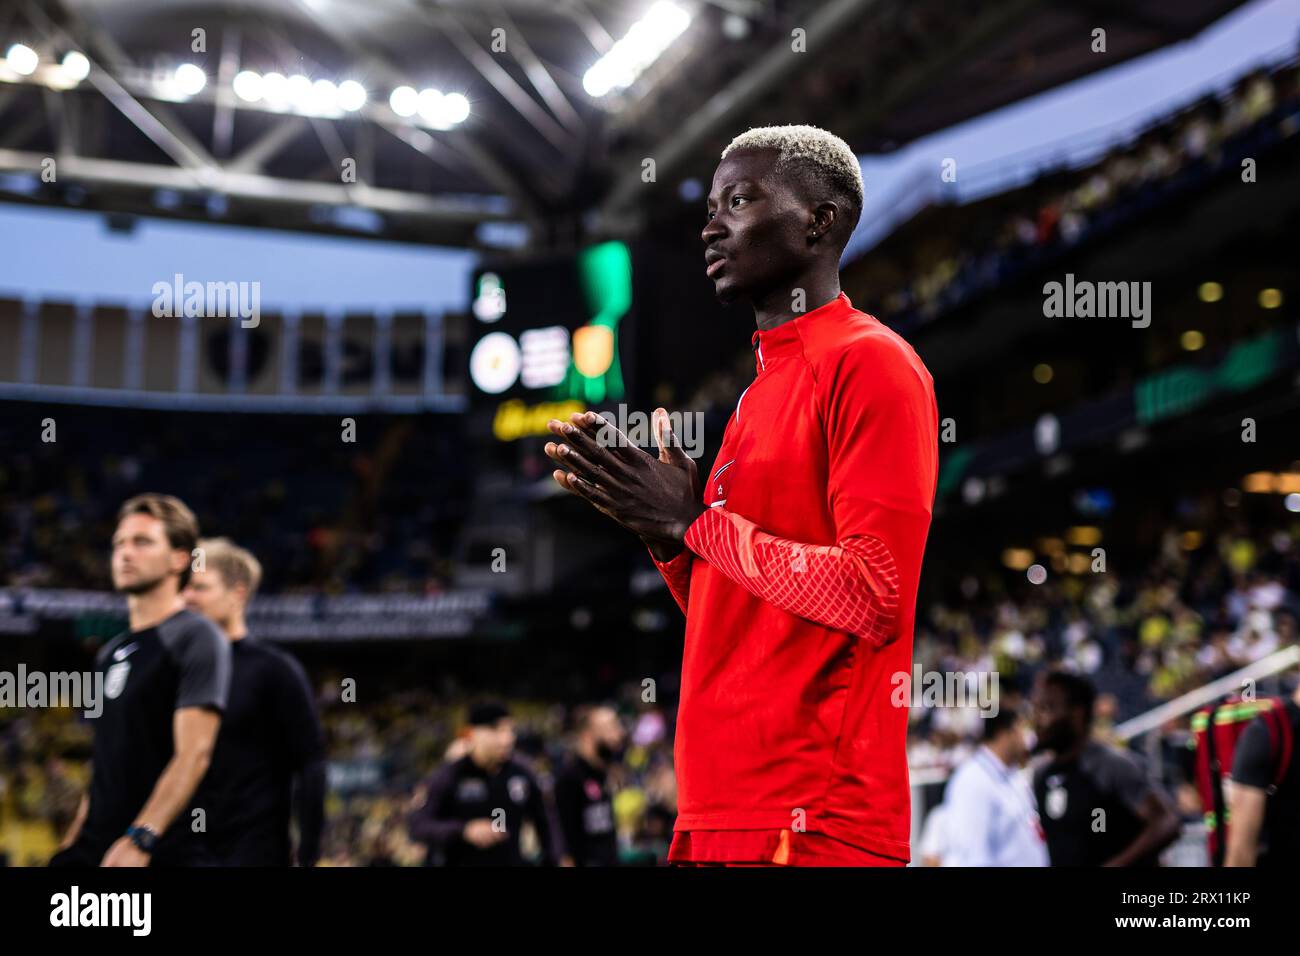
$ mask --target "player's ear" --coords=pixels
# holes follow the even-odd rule
[[[819,203],[814,210],[811,231],[815,238],[825,237],[834,229],[840,215],[840,209],[837,203],[830,200],[826,200]]]

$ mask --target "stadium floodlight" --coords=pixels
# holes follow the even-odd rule
[[[239,98],[247,102],[257,102],[263,98],[265,83],[264,78],[255,71],[245,70],[238,73],[233,79],[232,86],[235,93]]]
[[[419,95],[416,90],[409,86],[400,86],[392,91],[389,101],[390,107],[395,114],[404,118],[409,118],[417,113]]]
[[[367,92],[361,84],[354,80],[346,80],[339,84],[337,91],[337,106],[347,112],[354,112],[361,109],[367,101]]]
[[[443,109],[446,120],[453,125],[461,123],[470,115],[470,105],[468,99],[460,93],[450,93],[443,98]]]
[[[420,91],[418,98],[418,113],[422,120],[429,126],[442,129],[452,125],[446,121],[446,108],[442,92],[433,88],[427,88]]]
[[[262,78],[262,94],[267,103],[276,108],[283,108],[288,105],[289,97],[288,79],[283,75],[277,72],[266,73]]]
[[[301,74],[294,74],[288,78],[286,87],[288,101],[295,111],[306,114],[311,109],[313,94],[313,85],[309,78]]]
[[[90,70],[90,63],[87,57],[79,51],[70,51],[64,57],[61,63],[61,68],[66,79],[73,84],[79,83],[88,77]]]
[[[337,111],[338,107],[337,103],[338,91],[336,84],[327,79],[318,79],[312,85],[311,95],[308,99],[307,111],[313,114],[322,115]]]
[[[658,0],[642,19],[636,22],[620,40],[585,73],[583,81],[584,89],[593,97],[603,97],[612,91],[626,89],[648,68],[691,23],[691,14],[668,0]]]
[[[199,66],[191,63],[182,63],[175,69],[175,81],[176,89],[185,96],[193,96],[199,93],[207,83],[207,76]]]
[[[8,50],[6,56],[7,65],[14,73],[24,76],[29,76],[34,72],[39,62],[39,57],[35,50],[21,43],[14,43]]]

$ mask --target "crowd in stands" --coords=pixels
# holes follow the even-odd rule
[[[455,435],[443,423],[401,416],[359,417],[353,442],[346,439],[338,418],[330,416],[238,415],[133,410],[128,416],[106,408],[47,407],[8,402],[0,413],[0,443],[7,451],[0,463],[0,578],[10,586],[109,589],[107,553],[118,506],[133,495],[149,490],[177,494],[193,508],[205,533],[228,536],[257,553],[266,571],[262,589],[269,593],[438,592],[451,580],[450,553],[438,550],[438,542],[453,543],[468,499],[467,477],[442,466],[454,454]],[[55,442],[42,440],[45,418],[53,418]]]
[[[904,333],[953,309],[988,290],[1002,287],[1088,240],[1103,236],[1230,169],[1239,176],[1243,157],[1257,156],[1276,142],[1300,132],[1300,67],[1289,65],[1270,72],[1255,72],[1239,80],[1222,100],[1212,94],[1144,131],[1133,143],[1114,150],[1084,170],[1044,172],[1040,184],[1009,196],[1010,210],[998,203],[998,214],[961,233],[950,245],[923,243],[907,250],[899,271],[909,279],[900,287],[873,289],[870,298],[881,320]]]

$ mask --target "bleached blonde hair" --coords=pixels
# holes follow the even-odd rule
[[[774,172],[780,177],[789,173],[809,175],[851,202],[850,225],[855,225],[864,204],[864,186],[859,162],[849,146],[843,139],[821,128],[809,125],[785,125],[752,128],[734,138],[720,155],[724,159],[734,151],[745,149],[774,149],[778,153]]]

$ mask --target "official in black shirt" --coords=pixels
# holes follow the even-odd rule
[[[1285,702],[1283,719],[1289,722],[1291,747],[1289,760],[1279,781],[1277,777],[1283,761],[1288,759],[1281,727],[1270,729],[1268,716],[1256,716],[1236,743],[1229,792],[1229,813],[1228,842],[1225,860],[1226,866],[1293,867],[1300,861],[1300,752],[1300,689],[1299,685],[1294,696]]]
[[[201,540],[199,547],[204,559],[203,570],[196,569],[183,595],[188,607],[213,621],[231,644],[232,670],[229,700],[210,769],[194,801],[206,813],[209,838],[218,863],[230,866],[288,866],[295,860],[289,824],[296,809],[299,834],[296,861],[303,866],[314,866],[319,856],[325,793],[325,768],[321,727],[305,673],[293,656],[249,636],[244,611],[261,580],[261,565],[253,555],[224,538]]]
[[[1133,757],[1091,738],[1096,689],[1085,678],[1068,672],[1051,671],[1038,681],[1032,698],[1038,750],[1050,752],[1050,758],[1034,769],[1033,788],[1052,866],[1156,866],[1160,852],[1176,839],[1181,825],[1169,797],[1148,781]]]
[[[498,703],[484,703],[473,706],[468,717],[471,728],[468,754],[439,768],[422,788],[408,822],[410,839],[428,845],[428,864],[451,866],[506,866],[525,865],[520,846],[521,827],[530,821],[537,832],[543,865],[553,865],[566,858],[549,800],[531,771],[512,757],[515,741],[514,726],[506,708]]]
[[[148,493],[123,504],[112,541],[111,571],[115,588],[126,593],[130,628],[101,648],[94,663],[98,681],[102,677],[103,711],[94,722],[91,786],[51,866],[99,866],[199,865],[211,862],[201,834],[195,830],[192,798],[208,766],[227,698],[230,676],[230,650],[212,623],[185,610],[179,593],[191,574],[191,553],[198,540],[197,522],[188,507],[173,497]]]
[[[613,866],[618,864],[618,846],[612,802],[607,780],[609,767],[620,759],[625,745],[626,736],[615,709],[606,705],[579,707],[574,714],[575,750],[556,777],[555,797],[559,820],[568,852],[577,866]]]

